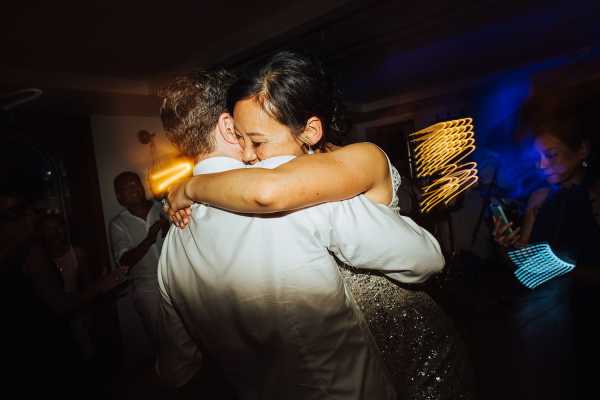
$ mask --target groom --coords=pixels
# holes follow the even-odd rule
[[[241,399],[394,399],[395,394],[375,345],[358,308],[345,288],[330,251],[357,267],[366,268],[377,258],[376,265],[394,268],[394,278],[415,281],[441,269],[443,261],[437,242],[430,235],[418,233],[390,210],[376,206],[361,196],[347,201],[316,206],[277,217],[242,215],[203,205],[193,205],[190,225],[182,230],[172,228],[165,240],[158,270],[162,299],[161,346],[158,365],[160,375],[176,386],[183,386],[198,371],[205,355],[216,360]],[[232,116],[225,109],[226,90],[234,79],[230,74],[220,71],[213,73],[198,73],[179,78],[165,91],[161,115],[168,137],[182,152],[196,160],[194,174],[210,173],[245,167],[241,160],[253,160],[252,146],[240,147],[234,132]],[[357,223],[351,216],[360,207],[368,209],[372,217],[349,229],[348,224]],[[411,249],[409,255],[396,253],[401,247]],[[379,238],[376,249],[369,249],[375,237]]]

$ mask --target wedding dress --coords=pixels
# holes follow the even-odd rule
[[[472,388],[472,373],[465,346],[449,318],[427,293],[403,287],[376,271],[360,270],[340,263],[340,271],[347,287],[362,313],[383,358],[401,399],[469,399],[473,397]],[[390,164],[393,188],[393,200],[388,206],[397,209],[398,199],[396,193],[401,181],[398,171]]]

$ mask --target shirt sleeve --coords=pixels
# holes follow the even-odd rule
[[[438,241],[426,230],[407,217],[399,215],[388,207],[374,203],[364,196],[359,196],[340,202],[332,209],[329,250],[343,262],[351,266],[362,269],[379,270],[392,279],[405,283],[417,283],[425,281],[433,274],[442,270],[445,262]]]
[[[158,280],[160,292],[159,349],[156,365],[156,369],[158,374],[165,383],[174,387],[181,387],[191,380],[201,367],[202,358],[202,354],[198,347],[187,331],[181,318],[171,300],[165,280],[159,266]]]
[[[121,225],[114,221],[112,221],[109,227],[109,231],[111,246],[112,253],[115,265],[120,265],[119,261],[123,254],[129,250],[134,247],[131,241],[129,236],[125,230]]]

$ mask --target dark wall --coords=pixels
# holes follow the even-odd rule
[[[65,214],[73,243],[80,245],[88,254],[92,270],[98,273],[102,267],[109,265],[107,245],[103,226],[104,222],[90,122],[88,117],[20,111],[2,115],[0,122],[0,130],[4,142],[2,160],[3,179],[10,177],[20,179],[29,187],[38,199],[53,194],[60,194],[61,201],[54,201]],[[52,179],[49,183],[48,176],[43,175],[49,171],[53,174]]]

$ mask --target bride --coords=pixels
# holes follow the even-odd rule
[[[257,73],[236,82],[229,91],[228,106],[234,117],[236,135],[244,150],[244,160],[250,164],[278,156],[293,155],[294,159],[274,169],[252,168],[233,170],[216,174],[197,175],[171,190],[168,196],[169,212],[174,223],[183,228],[189,221],[189,208],[193,202],[201,202],[239,213],[273,213],[298,209],[325,202],[342,200],[363,194],[376,204],[396,208],[398,203],[396,192],[400,183],[400,176],[381,148],[369,143],[359,143],[341,147],[332,143],[345,131],[337,94],[317,60],[291,52],[281,52],[272,57]],[[450,320],[426,293],[401,286],[384,276],[370,271],[361,271],[340,263],[341,274],[364,315],[401,398],[418,399],[455,399],[471,397],[471,372],[465,348]]]

